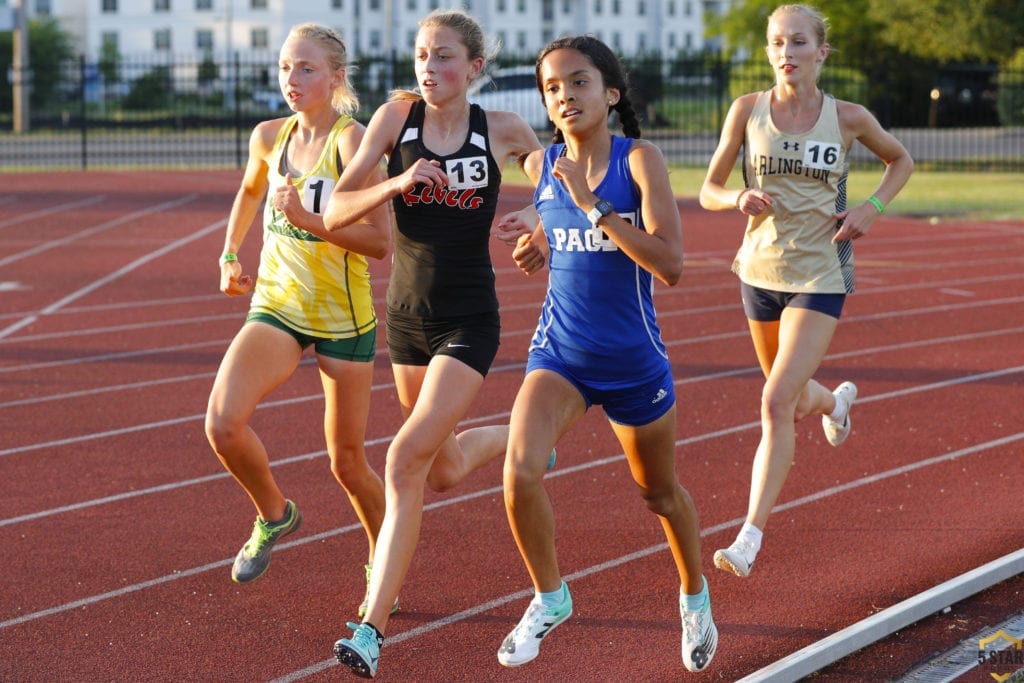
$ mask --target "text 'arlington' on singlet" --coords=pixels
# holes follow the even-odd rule
[[[451,155],[438,155],[427,148],[421,140],[426,102],[419,100],[413,103],[396,145],[388,159],[388,175],[395,178],[421,158],[438,160],[449,181],[448,187],[431,187],[421,184],[394,198],[395,226],[394,252],[387,298],[389,310],[426,317],[448,318],[498,311],[494,272],[490,256],[490,231],[496,208],[502,172],[489,150],[486,114],[478,105],[471,105],[469,133],[461,148]]]
[[[289,223],[283,212],[276,209],[268,197],[264,209],[264,242],[261,253],[259,270],[250,311],[270,314],[298,332],[316,337],[333,339],[348,338],[374,329],[376,322],[368,266],[365,256],[345,250]],[[353,119],[343,115],[332,127],[318,161],[308,172],[292,180],[306,209],[321,215],[341,172],[338,136]],[[292,116],[282,126],[275,140],[268,176],[270,191],[283,184],[287,166],[284,156],[290,135],[297,123],[297,116]]]
[[[773,291],[809,293],[847,293],[853,291],[853,252],[851,242],[831,243],[838,225],[834,214],[846,208],[847,155],[839,125],[836,101],[831,95],[824,94],[820,116],[810,131],[798,134],[784,133],[775,126],[771,116],[772,90],[758,93],[745,132],[744,178],[747,187],[761,189],[774,199],[774,205],[761,215],[749,217],[742,244],[732,267],[744,283]]]
[[[548,289],[531,348],[545,347],[558,356],[580,380],[598,388],[613,388],[620,385],[635,385],[663,373],[667,362],[667,355],[656,320],[653,298],[654,284],[652,275],[624,253],[598,228],[592,227],[584,211],[575,205],[563,182],[552,175],[552,165],[565,149],[565,144],[554,144],[546,150],[542,172],[534,197],[534,202],[542,220],[550,251]],[[594,191],[597,196],[611,202],[616,213],[638,229],[643,230],[640,199],[627,162],[633,139],[613,136],[609,165],[604,178]]]

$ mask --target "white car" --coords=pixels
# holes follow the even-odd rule
[[[521,66],[495,70],[488,75],[484,75],[471,85],[468,95],[469,102],[478,104],[486,110],[503,110],[517,112],[534,130],[542,130],[550,128],[550,122],[540,92],[537,87],[534,66]]]

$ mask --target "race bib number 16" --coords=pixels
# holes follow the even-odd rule
[[[823,142],[808,140],[806,151],[804,155],[803,163],[805,167],[828,170],[836,170],[838,163],[841,149],[839,144],[834,142]]]

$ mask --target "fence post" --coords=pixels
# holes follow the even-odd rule
[[[79,77],[80,79],[78,91],[80,120],[80,144],[81,166],[82,170],[86,170],[88,166],[87,127],[86,86],[86,67],[85,54],[79,56]]]
[[[232,56],[234,73],[233,83],[234,93],[233,101],[234,109],[234,124],[236,135],[236,168],[242,168],[244,163],[245,158],[243,154],[243,137],[240,100],[241,99],[240,76],[240,58],[236,51]]]

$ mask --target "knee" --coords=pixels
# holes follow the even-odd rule
[[[770,423],[794,422],[797,405],[793,398],[777,389],[771,389],[766,387],[762,395],[761,410],[762,419]]]
[[[670,518],[674,516],[680,507],[680,501],[677,495],[677,487],[661,489],[657,489],[646,487],[641,487],[641,495],[645,503],[648,510],[660,517]]]
[[[245,425],[222,414],[216,414],[211,412],[206,415],[205,426],[205,432],[209,443],[215,452],[219,455],[230,452],[239,439]]]
[[[507,501],[512,502],[530,495],[541,483],[543,473],[538,476],[534,469],[510,456],[506,461],[503,473],[503,484]]]
[[[346,444],[331,450],[331,471],[335,478],[343,487],[348,488],[346,484],[362,474],[366,468],[365,453],[361,447]]]
[[[437,461],[428,473],[426,482],[431,491],[438,493],[442,493],[454,488],[461,478],[457,470],[448,463]]]

